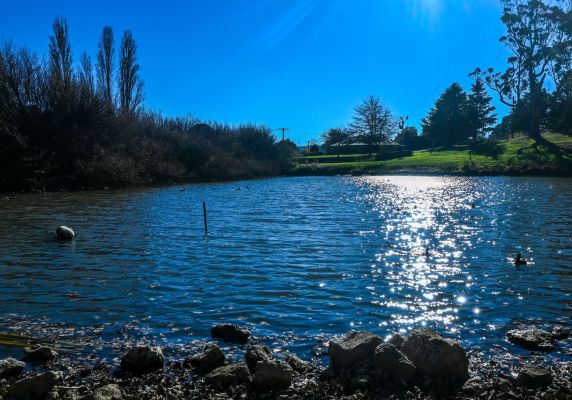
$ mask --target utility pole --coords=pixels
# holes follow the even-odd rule
[[[285,139],[285,131],[289,130],[291,129],[287,128],[283,127],[284,128],[276,128],[272,130],[281,130],[282,132],[282,141],[286,140]]]

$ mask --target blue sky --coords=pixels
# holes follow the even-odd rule
[[[26,1],[0,0],[0,39],[8,39],[45,55],[53,17],[61,15],[68,19],[76,61],[81,51],[94,55],[101,30],[104,25],[113,26],[117,42],[123,30],[131,30],[137,42],[147,106],[168,115],[194,115],[202,119],[232,123],[255,122],[274,128],[285,126],[292,130],[287,134],[298,143],[317,138],[327,128],[350,122],[354,106],[369,94],[377,95],[399,115],[410,115],[410,125],[417,126],[441,92],[454,81],[459,82],[468,90],[471,82],[468,75],[476,66],[503,68],[508,51],[497,41],[504,31],[500,21],[501,9],[499,0],[274,0],[133,1],[103,1],[93,2],[72,0]]]

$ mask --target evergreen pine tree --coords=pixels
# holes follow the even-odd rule
[[[466,142],[470,134],[467,128],[467,105],[468,101],[466,93],[458,83],[453,83],[450,87],[446,89],[429,112],[429,113],[422,121],[422,134],[434,145],[449,145]]]
[[[476,139],[482,139],[491,132],[497,120],[497,115],[492,113],[495,111],[495,107],[491,105],[492,99],[488,94],[485,88],[483,81],[478,77],[471,87],[471,92],[468,97],[467,108],[467,117],[468,129],[472,137]]]

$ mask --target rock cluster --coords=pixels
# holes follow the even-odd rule
[[[247,349],[245,356],[245,360],[249,369],[249,370],[253,371],[255,369],[256,365],[259,361],[269,361],[274,360],[271,351],[265,346],[252,346]]]
[[[412,332],[410,336],[406,339],[401,347],[401,352],[406,355],[422,374],[432,377],[436,377],[451,378],[459,382],[465,382],[468,378],[468,371],[469,361],[464,349],[454,340],[445,338],[433,330],[427,329],[419,329]]]
[[[152,346],[136,346],[126,351],[121,359],[121,369],[112,373],[112,366],[102,370],[99,380],[93,378],[99,367],[83,368],[74,371],[64,364],[60,365],[65,357],[55,357],[51,349],[39,347],[27,349],[25,359],[31,363],[29,369],[23,362],[10,358],[0,361],[0,399],[7,400],[118,400],[127,399],[154,400],[158,398],[245,399],[349,399],[353,400],[375,398],[424,400],[437,398],[468,399],[480,398],[489,399],[541,398],[552,399],[572,398],[571,367],[566,365],[544,367],[536,364],[538,358],[533,357],[518,367],[511,365],[512,374],[494,373],[485,367],[494,363],[475,357],[475,352],[471,352],[471,379],[468,372],[469,360],[465,351],[457,342],[429,329],[418,329],[405,336],[397,334],[385,342],[377,335],[367,332],[352,332],[328,342],[330,366],[325,369],[317,364],[304,361],[293,355],[282,356],[278,349],[274,352],[264,345],[250,345],[247,349],[231,345],[228,354],[215,343],[206,344],[200,351],[181,361],[165,361],[161,347]],[[228,338],[236,333],[235,339],[244,340],[244,328],[228,326],[214,333]],[[568,336],[567,329],[559,328],[541,334],[542,339],[560,340]],[[240,349],[245,350],[243,360],[235,359]],[[41,373],[45,368],[58,369],[65,373],[53,371]],[[506,370],[508,364],[504,364],[497,372]]]
[[[331,365],[335,370],[357,368],[373,360],[375,350],[383,341],[378,335],[362,331],[348,333],[342,340],[332,340],[330,343],[330,354]]]
[[[293,376],[293,371],[289,364],[285,362],[270,360],[261,360],[256,363],[254,372],[253,381],[255,388],[261,391],[278,391],[286,389],[291,385]]]
[[[516,381],[520,385],[535,389],[547,387],[552,382],[553,378],[551,372],[547,369],[539,366],[533,365],[525,365],[520,371],[517,376]]]
[[[461,384],[467,380],[469,376],[468,372],[469,360],[463,348],[454,340],[445,338],[433,330],[425,329],[414,330],[406,339],[402,335],[394,336],[386,343],[378,336],[368,332],[351,332],[340,340],[334,340],[330,342],[330,358],[332,370],[325,373],[325,377],[349,376],[350,380],[349,384],[355,386],[372,385],[378,382],[389,380],[407,385],[417,378],[426,378],[435,379],[445,384]]]
[[[152,372],[163,368],[164,363],[164,359],[161,347],[145,346],[137,346],[131,349],[121,358],[121,366],[124,371],[135,374],[140,374]]]
[[[196,356],[190,358],[185,361],[189,364],[202,372],[208,373],[215,369],[224,365],[226,358],[224,354],[220,348],[215,344],[207,344],[204,349],[202,353]]]
[[[92,393],[82,398],[81,400],[122,400],[122,395],[121,390],[117,384],[108,384],[94,390]]]
[[[49,361],[54,359],[58,354],[52,349],[48,347],[44,346],[35,346],[33,347],[29,347],[24,349],[26,362],[27,361],[34,363],[45,363]]]
[[[13,358],[8,358],[0,361],[0,378],[8,378],[17,377],[21,374],[24,369],[26,364]]]
[[[61,373],[58,373],[49,371],[45,373],[31,377],[25,378],[14,383],[10,388],[7,395],[7,399],[20,400],[39,400],[44,399],[59,381],[61,381],[62,377]]]
[[[507,338],[510,342],[530,350],[536,350],[549,352],[554,350],[555,342],[566,339],[570,336],[570,332],[568,328],[560,326],[557,326],[551,332],[535,328],[514,329],[507,332]]]
[[[401,352],[391,343],[382,343],[375,349],[374,358],[374,365],[379,371],[383,371],[386,375],[392,379],[400,381],[402,380],[409,381],[414,377],[416,370],[415,365]]]
[[[205,376],[205,383],[219,388],[224,389],[232,385],[239,385],[251,382],[252,378],[246,363],[238,362],[217,368]]]
[[[216,339],[220,339],[225,342],[242,344],[246,344],[250,336],[250,332],[245,328],[239,327],[235,325],[229,324],[221,324],[223,325],[218,325],[211,328],[211,337]]]
[[[281,391],[291,386],[294,370],[289,363],[293,363],[298,368],[303,368],[303,361],[289,356],[289,361],[275,361],[271,351],[265,346],[256,345],[248,348],[245,354],[245,362],[236,362],[224,366],[225,356],[216,344],[208,344],[204,353],[199,356],[190,359],[190,364],[205,372],[205,364],[211,369],[204,379],[205,383],[219,389],[226,389],[231,386],[247,384],[252,384],[253,388],[261,392],[270,391]],[[210,360],[206,364],[205,360]]]

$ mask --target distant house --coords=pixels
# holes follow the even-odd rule
[[[297,146],[298,151],[303,155],[305,156],[312,155],[319,155],[326,154],[327,152],[327,145],[323,143],[309,142],[307,145],[303,146]]]
[[[363,154],[369,152],[369,145],[361,142],[348,143],[343,142],[339,142],[327,146],[327,154]]]
[[[359,154],[378,153],[383,154],[387,153],[398,152],[406,148],[406,147],[399,144],[400,143],[387,141],[382,143],[376,148],[370,149],[370,146],[368,144],[361,142],[346,143],[342,142],[337,143],[327,146],[327,154]]]

